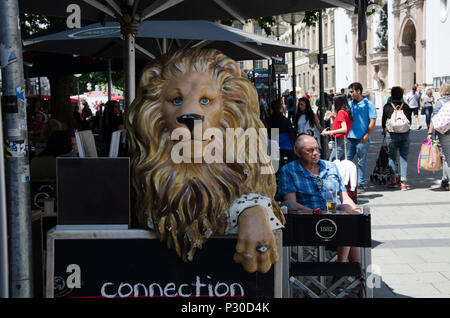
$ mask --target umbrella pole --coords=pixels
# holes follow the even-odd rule
[[[125,107],[128,108],[131,104],[135,97],[135,39],[133,34],[128,33],[124,35],[124,39],[125,43],[124,50],[125,48],[124,56],[125,84]]]
[[[322,127],[325,127],[324,115],[326,110],[327,105],[325,105],[324,83],[323,62],[323,51],[322,16],[322,12],[323,11],[319,10],[319,20],[318,22],[319,28],[319,79],[320,101],[319,106],[321,110],[320,113],[320,123]],[[328,156],[328,141],[327,136],[321,136],[321,158],[326,160]]]
[[[111,67],[111,59],[108,59],[108,72],[107,76],[108,84],[108,101],[111,100],[112,96],[112,84]]]

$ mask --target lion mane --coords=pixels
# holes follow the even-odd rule
[[[211,235],[223,235],[227,226],[229,208],[233,201],[245,194],[258,193],[273,199],[276,189],[276,181],[273,173],[261,175],[260,170],[263,164],[249,163],[249,156],[245,155],[245,163],[183,163],[175,164],[170,158],[171,148],[170,132],[161,111],[161,98],[166,82],[188,71],[204,72],[210,74],[219,85],[222,102],[222,115],[219,129],[225,134],[225,128],[265,128],[259,118],[259,107],[256,90],[236,62],[216,50],[189,49],[177,51],[169,55],[163,55],[143,70],[136,97],[126,114],[126,124],[129,135],[132,183],[135,198],[134,211],[139,226],[153,225],[161,240],[167,243],[168,248],[173,248],[184,261],[192,261],[196,249],[201,247]],[[273,201],[274,213],[282,220],[278,206]],[[269,167],[273,170],[269,159]]]

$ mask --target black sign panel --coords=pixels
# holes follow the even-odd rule
[[[283,231],[283,246],[350,246],[371,247],[371,224],[370,215],[356,214],[351,215],[339,214],[326,214],[322,215],[302,214],[285,214],[286,225]]]
[[[59,157],[57,160],[57,187],[58,225],[117,224],[129,224],[130,194],[129,158],[77,158]]]
[[[256,273],[252,274],[245,272],[240,264],[234,264],[233,255],[235,251],[236,239],[232,238],[212,238],[196,253],[193,262],[185,263],[162,243],[157,239],[125,239],[56,239],[54,247],[54,297],[86,297],[90,298],[117,297],[274,297],[274,267],[266,274]]]

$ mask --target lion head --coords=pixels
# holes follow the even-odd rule
[[[171,133],[179,127],[193,126],[192,122],[186,122],[183,118],[197,118],[202,120],[202,132],[209,128],[217,128],[225,134],[227,128],[264,128],[259,118],[259,107],[256,90],[247,77],[239,68],[238,64],[217,50],[190,49],[177,51],[169,55],[162,56],[144,69],[137,92],[137,96],[126,115],[126,124],[129,134],[132,174],[132,183],[136,198],[134,209],[140,224],[144,226],[148,220],[159,233],[161,240],[166,241],[169,248],[173,248],[183,260],[192,260],[194,253],[212,234],[224,234],[228,219],[228,209],[234,200],[247,193],[258,193],[273,198],[276,190],[276,182],[273,174],[260,174],[261,164],[251,162],[246,154],[244,163],[174,163],[171,157],[171,151],[178,142],[200,142],[204,147],[212,141],[208,139],[183,141],[171,140]]]

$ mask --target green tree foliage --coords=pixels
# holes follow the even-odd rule
[[[80,95],[88,91],[93,91],[96,85],[103,86],[107,87],[108,83],[107,78],[107,72],[94,72],[90,73],[86,73],[81,75],[78,79],[72,75],[70,87],[71,95],[78,95],[77,84],[77,79],[79,82],[79,87]],[[124,86],[123,71],[112,71],[111,74],[113,86],[115,88],[124,91]],[[92,85],[90,90],[86,89],[89,82]]]

